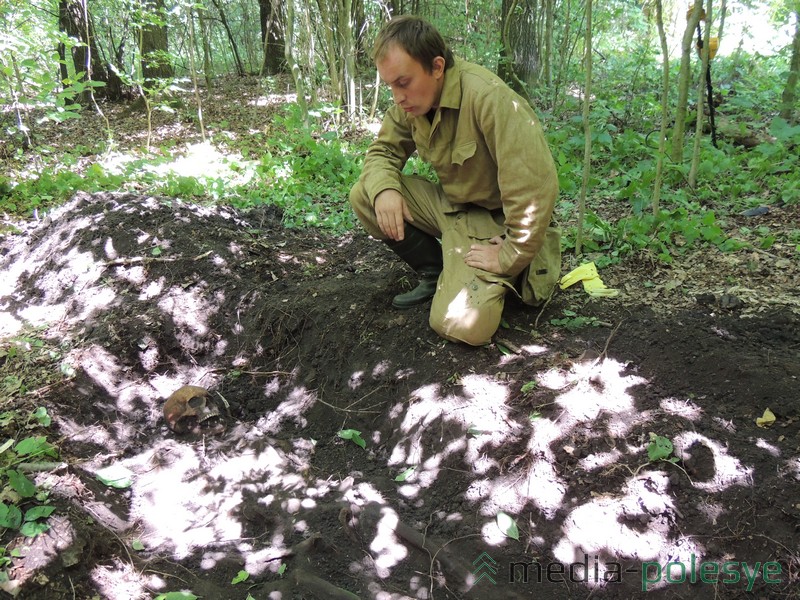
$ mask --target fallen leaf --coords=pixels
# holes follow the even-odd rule
[[[519,540],[519,532],[518,527],[514,519],[506,513],[501,511],[497,514],[496,521],[499,529],[504,535],[515,540]]]
[[[756,419],[756,423],[758,427],[764,428],[769,427],[775,423],[776,417],[769,408],[766,408],[762,416]]]

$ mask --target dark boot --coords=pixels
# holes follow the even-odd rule
[[[436,291],[438,279],[443,267],[443,263],[441,246],[436,238],[406,223],[404,240],[398,242],[390,240],[386,241],[387,245],[417,273],[419,280],[417,287],[408,292],[395,296],[392,303],[394,307],[402,309],[408,308],[425,303],[429,299],[433,297]]]

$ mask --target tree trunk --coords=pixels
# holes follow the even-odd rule
[[[586,209],[586,202],[591,166],[592,142],[591,138],[592,132],[590,118],[590,106],[592,75],[592,0],[586,0],[586,6],[585,10],[586,20],[584,60],[585,78],[582,116],[585,140],[583,174],[581,190],[579,199],[578,224],[575,249],[577,255],[581,255],[582,251],[583,226]]]
[[[199,89],[195,57],[196,39],[194,20],[194,15],[195,9],[191,8],[188,14],[190,27],[189,28],[190,39],[188,44],[190,63],[190,68],[193,86],[193,90],[197,106],[198,123],[199,123],[202,141],[205,143],[206,139],[203,113],[202,106],[202,102]]]
[[[682,159],[687,108],[691,71],[691,61],[694,43],[694,34],[702,12],[702,0],[696,0],[687,19],[687,26],[682,41],[682,49],[681,64],[679,74],[679,90],[674,128],[673,127],[671,158],[676,163],[680,163]]]
[[[202,48],[203,54],[203,72],[207,90],[211,90],[213,83],[213,75],[212,54],[210,40],[210,22],[205,10],[198,10],[197,13],[199,18]]]
[[[59,28],[70,36],[79,40],[83,43],[72,48],[72,59],[76,74],[83,72],[84,76],[77,81],[97,81],[105,83],[105,86],[96,88],[95,95],[117,100],[122,97],[122,83],[117,74],[106,68],[101,59],[97,47],[93,22],[85,0],[59,0]],[[76,100],[83,104],[90,100],[91,92],[88,88]],[[62,75],[66,72],[66,68],[62,68]]]
[[[795,11],[795,31],[793,39],[790,69],[782,95],[780,113],[781,118],[789,122],[794,122],[793,117],[797,102],[797,97],[796,92],[798,80],[800,76],[800,9]]]
[[[226,34],[233,53],[236,71],[240,77],[245,75],[245,71],[239,52],[237,44],[229,23],[225,12],[219,0],[211,0],[220,15],[220,19]]]
[[[285,52],[285,59],[293,78],[297,95],[297,102],[305,127],[309,127],[308,108],[305,97],[305,88],[300,67],[295,57],[294,40],[294,17],[295,9],[294,4],[295,0],[286,0]]]
[[[669,51],[663,21],[663,9],[662,0],[656,0],[656,15],[658,32],[661,46],[662,58],[661,122],[653,192],[652,201],[652,211],[655,216],[659,211],[664,157],[666,149],[666,137],[669,119],[668,101],[669,95],[669,74],[670,70],[669,57]]]
[[[172,63],[168,56],[168,32],[166,24],[166,13],[164,0],[146,0],[143,4],[143,9],[147,14],[148,22],[141,27],[139,39],[141,59],[141,69],[145,88],[151,88],[157,79],[173,79],[174,73]]]
[[[320,14],[320,26],[323,31],[323,52],[325,59],[326,67],[330,81],[330,85],[336,97],[343,101],[344,93],[341,76],[341,67],[340,56],[336,44],[335,27],[336,29],[335,15],[332,15],[331,6],[328,0],[317,0],[317,4]]]
[[[514,90],[527,99],[529,98],[528,89],[536,82],[539,63],[535,37],[535,18],[527,2],[521,2],[517,0],[503,0],[502,7],[501,30],[501,52],[498,73]]]
[[[353,0],[339,0],[337,8],[339,12],[339,22],[337,30],[338,34],[339,50],[344,59],[343,61],[342,78],[344,86],[344,102],[351,124],[356,115],[356,111],[360,108],[356,95],[355,74],[355,45],[353,31]]]
[[[552,71],[552,58],[553,48],[554,26],[554,0],[545,0],[545,6],[546,18],[545,27],[545,37],[543,63],[544,79],[547,86],[551,86],[553,82]]]
[[[280,2],[272,0],[259,0],[259,13],[261,28],[261,39],[264,52],[262,68],[262,73],[268,75],[275,75],[285,71],[284,44],[283,34],[280,24]]]
[[[707,0],[706,7],[706,18],[701,51],[701,75],[698,82],[698,94],[696,110],[695,136],[691,164],[688,179],[689,187],[693,189],[696,187],[699,164],[700,144],[703,133],[704,100],[706,93],[706,80],[704,76],[707,72],[709,60],[710,60],[709,49],[710,32],[712,20],[711,9],[712,11],[712,0]]]

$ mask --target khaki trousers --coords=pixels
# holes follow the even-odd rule
[[[414,220],[413,225],[427,233],[441,239],[443,258],[443,268],[432,303],[429,320],[430,326],[443,338],[475,345],[482,345],[490,342],[500,323],[506,290],[513,288],[513,277],[502,276],[467,266],[463,259],[473,243],[486,243],[493,237],[504,233],[502,210],[491,211],[475,205],[454,205],[447,200],[440,186],[418,176],[401,176],[402,191]],[[375,212],[360,181],[350,192],[350,201],[357,216],[369,234],[377,239],[386,240],[377,223]]]

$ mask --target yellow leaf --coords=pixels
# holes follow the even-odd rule
[[[756,419],[756,423],[758,427],[766,428],[775,423],[776,417],[769,408],[766,408],[762,416]]]

